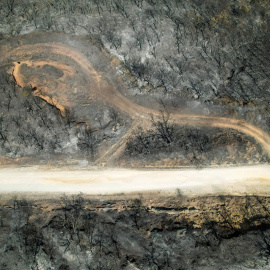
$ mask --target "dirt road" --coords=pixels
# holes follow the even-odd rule
[[[107,82],[111,80],[105,79],[105,75],[95,69],[91,63],[89,58],[77,49],[64,41],[60,42],[62,36],[48,35],[49,43],[46,38],[30,37],[34,40],[30,45],[26,35],[17,47],[17,45],[12,48],[2,46],[1,60],[3,64],[12,61],[13,65],[12,73],[17,82],[21,87],[29,85],[36,89],[34,93],[60,109],[64,116],[65,108],[75,108],[78,101],[78,91],[86,92],[89,99],[99,99],[104,100],[109,104],[129,115],[137,124],[140,119],[144,126],[150,126],[150,115],[159,116],[161,112],[149,108],[138,105],[122,95],[112,83]],[[228,118],[188,114],[182,114],[175,111],[171,113],[171,121],[175,123],[201,127],[217,127],[227,129],[234,129],[254,138],[262,147],[266,154],[270,156],[270,135],[259,128],[246,122]],[[41,80],[37,73],[35,77],[35,72],[26,72],[27,68],[33,71],[37,68],[44,68],[48,66],[58,71],[62,74],[57,80],[57,87],[53,84],[55,80],[53,72],[47,74],[46,80]]]
[[[198,170],[193,169],[177,170],[128,170],[124,169],[92,170],[42,170],[37,167],[0,169],[0,193],[13,192],[45,192],[76,193],[81,192],[89,194],[108,194],[126,192],[136,192],[151,191],[155,190],[176,192],[177,187],[186,195],[221,194],[229,194],[233,195],[244,194],[270,195],[270,165],[259,166],[254,166],[223,168],[206,169]]]

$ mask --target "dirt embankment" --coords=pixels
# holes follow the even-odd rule
[[[178,192],[173,194],[151,193],[140,195],[136,194],[129,196],[122,194],[106,196],[89,196],[81,194],[70,196],[63,195],[57,196],[48,195],[41,198],[34,195],[30,196],[2,196],[0,203],[0,234],[1,254],[0,261],[1,269],[24,269],[52,267],[56,269],[143,269],[192,269],[196,270],[207,269],[232,269],[268,269],[270,225],[269,214],[269,197],[257,196],[197,196],[187,197]]]

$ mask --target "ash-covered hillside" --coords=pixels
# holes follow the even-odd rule
[[[267,105],[269,101],[269,2],[264,0],[222,1],[178,1],[174,0],[132,1],[108,0],[94,1],[81,0],[76,2],[67,0],[53,1],[24,1],[9,0],[1,2],[1,29],[2,37],[21,35],[37,31],[47,31],[62,32],[70,34],[95,36],[104,47],[127,67],[136,78],[136,88],[130,87],[126,94],[134,95],[151,94],[158,96],[164,93],[177,104],[177,96],[181,100],[196,100],[202,103],[219,104],[233,104],[242,106]]]
[[[168,115],[175,113],[183,115],[199,115],[205,117],[222,117],[239,120],[258,128],[257,133],[266,132],[260,137],[268,139],[270,119],[269,103],[270,99],[269,90],[269,25],[270,3],[263,0],[215,1],[137,0],[131,1],[111,0],[91,1],[83,0],[77,1],[65,0],[29,1],[8,0],[0,2],[0,23],[1,45],[5,52],[12,48],[20,48],[20,35],[26,41],[29,34],[37,34],[36,43],[40,42],[38,35],[42,34],[44,43],[46,34],[53,33],[66,34],[63,40],[69,39],[69,46],[77,47],[75,40],[83,35],[89,41],[89,47],[94,46],[108,59],[107,64],[111,68],[100,68],[99,73],[104,76],[109,88],[115,87],[123,97],[129,100],[126,109],[131,103]],[[15,108],[17,105],[5,84],[13,85],[12,78],[4,79],[8,68],[12,70],[12,63],[20,63],[22,59],[11,53],[10,62],[2,61],[1,107],[2,125],[0,140],[3,163],[13,162],[17,158],[38,156],[38,160],[52,159],[55,155],[68,157],[70,164],[76,159],[81,158],[92,164],[111,164],[119,166],[147,166],[149,158],[154,166],[170,164],[174,167],[198,164],[201,165],[251,163],[267,162],[269,153],[261,139],[238,128],[242,123],[231,126],[215,124],[210,131],[194,123],[190,130],[184,121],[168,119],[170,125],[156,117],[154,121],[149,118],[146,123],[140,118],[130,119],[131,113],[110,103],[110,97],[104,103],[91,100],[87,96],[87,105],[78,102],[76,109],[67,102],[62,105],[69,112],[68,117],[54,110],[54,116],[47,120],[40,114],[34,114],[38,119],[31,121],[23,119],[21,124],[16,123],[21,113]],[[41,93],[41,90],[29,83],[25,87],[32,87],[28,98],[22,97],[18,99],[35,106],[35,98],[30,97],[32,93],[56,108],[61,96],[58,91],[58,101],[55,103],[55,94]],[[55,71],[54,82],[50,87],[57,85],[61,73],[55,69],[42,67],[31,72],[42,81],[41,70],[50,75]],[[59,122],[73,122],[71,129],[66,132],[55,133]],[[27,61],[34,61],[39,57],[45,60],[47,56],[40,53],[32,57],[28,55]],[[226,139],[215,139],[211,134],[220,132],[216,127],[220,128]],[[77,88],[70,79],[69,84],[70,89]],[[25,74],[29,66],[21,64]],[[56,126],[55,130],[47,131],[51,125]],[[85,57],[91,60],[94,56],[90,53]],[[153,151],[153,144],[159,146]],[[28,90],[15,90],[23,93]],[[18,107],[30,108],[20,104]],[[69,125],[60,129],[64,131]],[[168,152],[174,153],[171,157]],[[120,146],[118,153],[114,154]],[[191,125],[188,118],[187,124]]]
[[[269,269],[269,238],[270,234],[269,205],[269,197],[253,196],[228,196],[184,197],[179,190],[177,195],[152,194],[144,196],[130,195],[128,197],[121,195],[99,197],[87,196],[81,194],[72,196],[53,196],[49,199],[36,199],[29,199],[31,195],[26,199],[22,196],[13,197],[4,195],[0,203],[0,266],[2,270],[19,269],[33,269],[37,270],[46,269],[73,270],[77,269],[88,270],[122,269],[129,270],[141,269],[154,270],[162,269],[166,270],[237,269]]]

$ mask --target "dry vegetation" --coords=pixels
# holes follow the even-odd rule
[[[270,115],[269,75],[270,49],[269,45],[270,5],[269,0],[128,0],[0,0],[0,129],[0,164],[30,164],[69,165],[84,159],[80,166],[111,165],[138,167],[152,166],[163,167],[224,165],[241,163],[252,164],[269,162],[269,156],[263,146],[269,149]],[[270,209],[269,197],[255,196],[214,196],[187,198],[178,190],[175,196],[158,193],[142,196],[121,194],[110,197],[90,197],[83,194],[42,199],[1,194],[0,207],[0,268],[4,270],[17,269],[50,270],[97,269],[167,269],[178,270],[241,269],[269,269],[270,251]],[[55,53],[52,46],[43,47],[47,41],[54,45],[57,41],[70,47],[72,51]],[[67,82],[61,79],[69,68],[78,77],[67,77]],[[222,118],[226,118],[224,127],[209,124]],[[77,50],[84,54],[77,62],[73,53]],[[235,127],[254,132],[255,136],[249,136]],[[41,44],[42,51],[35,50],[33,44]],[[46,64],[32,65],[37,59]],[[198,119],[189,119],[191,113]],[[94,93],[101,93],[98,100]],[[70,105],[75,99],[77,106]]]
[[[81,194],[70,196],[65,195],[54,199],[25,199],[22,195],[15,197],[3,196],[0,211],[0,229],[1,257],[0,261],[1,269],[132,269],[241,269],[261,269],[265,269],[269,266],[270,246],[270,220],[269,197],[247,196],[243,197],[231,196],[185,197],[178,189],[175,195],[161,194],[135,195],[116,195],[108,197],[92,197]]]
[[[11,38],[31,33],[45,33],[52,32],[88,36],[89,47],[96,46],[96,51],[86,57],[98,64],[99,58],[94,59],[98,49],[107,56],[111,64],[110,69],[99,69],[107,76],[103,77],[111,88],[115,81],[112,74],[116,74],[123,85],[115,87],[131,102],[154,109],[207,116],[234,118],[245,121],[269,132],[269,34],[269,1],[187,1],[166,0],[128,1],[113,0],[91,1],[82,0],[74,2],[69,0],[53,1],[32,1],[0,0],[1,10],[0,30],[3,48],[7,44],[6,40],[16,47],[16,39]],[[10,115],[4,119],[0,137],[2,156],[11,158],[30,157],[36,155],[41,159],[51,159],[53,155],[65,155],[68,159],[81,154],[91,165],[100,160],[105,164],[108,156],[102,155],[127,132],[130,122],[115,106],[87,100],[89,105],[73,111],[64,103],[59,107],[60,94],[53,88],[53,97],[45,97],[50,104],[69,112],[68,119],[59,120],[57,112],[47,120],[43,113],[34,115],[39,119],[28,122],[30,128],[20,129],[27,121],[18,118],[13,111],[18,102],[13,100],[13,92],[5,91],[5,77],[1,85],[3,100],[1,112]],[[130,146],[140,149],[144,140],[149,144],[152,152],[151,142],[159,141],[161,152],[155,157],[157,162],[168,159],[177,167],[184,162],[192,165],[194,161],[203,166],[210,163],[231,164],[247,162],[256,163],[268,161],[261,153],[260,147],[250,138],[237,133],[230,135],[230,130],[222,130],[227,142],[219,144],[209,135],[207,139],[210,143],[198,142],[200,150],[189,135],[196,136],[195,140],[204,140],[208,129],[188,131],[184,125],[176,129],[184,130],[181,142],[168,143],[168,138],[160,138],[160,130],[143,130],[143,134],[134,134],[114,147],[116,149],[121,145],[122,153],[130,153]],[[82,118],[85,123],[80,130],[67,126],[68,130],[56,136],[57,128],[50,133],[47,127],[55,126],[64,127],[59,121],[65,122],[76,121],[80,123]],[[149,146],[142,150],[132,151],[132,162],[119,161],[119,153],[110,163],[115,165],[132,163],[137,164],[142,158],[141,153],[149,152]],[[50,66],[30,70],[37,78],[40,71],[54,75],[48,78],[57,82],[59,70]],[[27,90],[22,92],[30,98],[18,97],[29,104],[23,111],[36,105]],[[238,155],[231,154],[227,146],[240,150]],[[73,36],[62,36],[63,40],[77,39]],[[71,87],[75,88],[76,80],[68,81]],[[26,72],[30,68],[23,64],[20,68]],[[147,166],[147,154],[141,166]],[[174,153],[172,158],[167,154],[172,148]],[[40,42],[37,35],[32,42]],[[149,138],[138,141],[139,136]],[[15,54],[9,58],[15,62]],[[228,144],[227,137],[233,137]],[[48,84],[52,89],[55,84]],[[124,150],[127,140],[129,145]],[[111,101],[109,96],[105,102]],[[202,149],[210,149],[210,153]],[[14,84],[9,78],[8,83]],[[212,156],[218,156],[215,161]],[[20,115],[27,114],[20,111]]]

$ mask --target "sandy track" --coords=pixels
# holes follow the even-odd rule
[[[88,58],[74,47],[60,42],[42,42],[31,44],[22,44],[16,48],[10,49],[1,53],[1,62],[4,64],[11,60],[10,58],[14,59],[13,64],[13,75],[17,82],[22,87],[28,85],[37,88],[35,94],[40,96],[48,102],[56,106],[64,113],[64,108],[71,108],[76,106],[77,93],[74,92],[75,89],[86,91],[89,99],[99,99],[104,100],[109,104],[129,115],[137,124],[140,120],[144,126],[149,127],[151,119],[149,115],[159,116],[161,112],[134,103],[121,94],[113,84],[109,84],[102,73],[97,71],[93,66]],[[201,127],[217,127],[227,129],[233,129],[252,137],[259,143],[266,154],[270,156],[270,135],[259,128],[246,122],[228,118],[186,114],[172,112],[170,121],[175,123]],[[51,90],[53,87],[49,85],[53,78],[48,77],[45,83],[40,81],[40,79],[32,75],[23,74],[22,65],[34,68],[37,67],[50,66],[54,67],[63,72],[63,76],[59,78],[58,88]],[[123,138],[120,142],[107,151],[111,155],[116,146],[120,144],[123,149]],[[40,54],[42,59],[37,58]],[[48,98],[49,95],[55,98]],[[104,157],[100,159],[104,162]],[[74,82],[78,84],[74,86]],[[130,129],[134,129],[133,125]],[[46,56],[46,61],[43,60]],[[104,156],[107,156],[105,152]]]
[[[270,195],[270,165],[259,166],[254,166],[223,168],[208,169],[196,170],[192,169],[178,170],[136,170],[114,169],[94,171],[84,170],[42,170],[34,167],[11,169],[0,169],[0,193],[13,192],[45,192],[76,193],[81,192],[89,194],[110,194],[124,192],[164,191],[175,192],[179,188],[184,194],[189,195],[222,194],[241,195],[245,194]]]
[[[136,129],[140,124],[141,126],[141,122],[137,121],[135,122],[133,122],[133,124],[131,128],[126,132],[124,136],[122,136],[120,140],[119,140],[110,148],[101,155],[99,159],[95,162],[96,164],[109,163],[119,157],[124,150],[126,143],[128,139]]]

